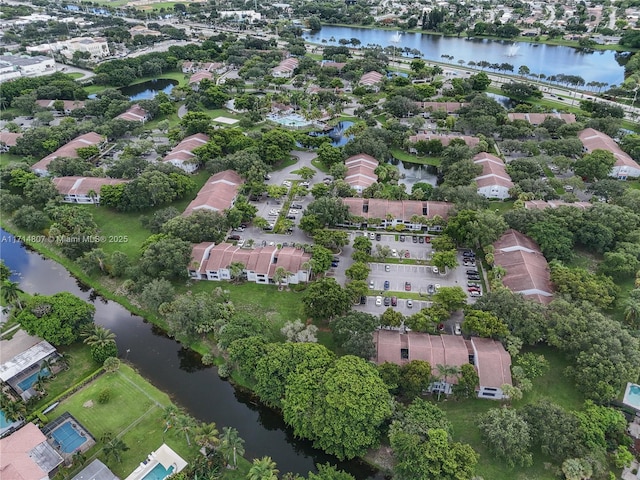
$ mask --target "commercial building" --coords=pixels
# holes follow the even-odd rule
[[[22,77],[34,77],[52,74],[56,72],[55,62],[52,58],[44,56],[32,56],[2,55],[0,58],[0,83]]]

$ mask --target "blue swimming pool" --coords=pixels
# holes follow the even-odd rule
[[[162,464],[158,463],[151,471],[144,476],[141,480],[163,480],[167,477],[173,473],[174,467],[170,465],[169,469],[165,469]]]
[[[3,413],[0,409],[0,430],[2,430],[6,428],[12,424],[13,422],[6,419],[4,412]]]
[[[17,384],[20,390],[25,391],[32,387],[36,383],[40,377],[44,378],[50,376],[50,372],[48,368],[44,368],[37,371]]]
[[[69,420],[68,422],[64,423],[50,433],[51,436],[60,447],[60,450],[65,453],[72,453],[79,449],[88,439],[82,435],[72,425]]]
[[[626,404],[632,406],[636,408],[640,408],[640,385],[634,384],[629,384],[623,401]]]

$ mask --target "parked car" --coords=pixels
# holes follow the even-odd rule
[[[418,241],[420,244],[424,244],[425,242],[424,237],[420,236],[419,238],[418,236]]]
[[[435,293],[435,289],[433,284],[429,284],[427,288],[427,293],[429,294],[433,294]]]
[[[482,293],[478,291],[473,291],[475,292],[470,292],[470,296],[473,297],[478,297],[482,296]]]
[[[378,233],[375,235],[375,239],[378,241],[382,240],[381,239],[381,235],[382,234]]]
[[[406,258],[410,258],[410,253],[409,251],[405,251],[404,257]]]
[[[294,215],[288,215],[287,214],[286,219],[293,220],[297,219],[296,218],[296,216]]]
[[[391,302],[391,301],[390,297],[384,297],[384,306],[390,306]]]
[[[435,283],[437,284],[434,285],[435,290],[436,294],[440,288],[440,284]]]
[[[410,298],[409,300],[407,300],[406,304],[407,308],[412,308],[413,306],[413,302]]]
[[[388,265],[385,265],[385,272],[389,272],[390,270],[390,265],[386,264]]]
[[[331,263],[331,267],[335,268],[339,266],[339,263],[334,261],[334,262]]]
[[[392,257],[396,258],[398,257],[398,253],[396,249],[392,249],[391,254]]]
[[[432,268],[432,272],[435,274],[439,274],[439,270],[438,267],[434,266]]]
[[[229,237],[228,235],[228,240],[237,241],[241,239],[240,235],[230,235]]]
[[[405,291],[411,291],[411,283],[407,281],[406,283],[405,281]]]
[[[385,280],[384,283],[384,290],[389,290],[390,286],[390,282],[387,280]]]
[[[397,298],[396,296],[392,296],[391,299],[391,306],[397,306]]]
[[[367,297],[365,296],[361,296],[360,299],[360,304],[362,305],[366,305],[367,301]]]
[[[461,327],[460,323],[456,323],[454,327],[454,334],[456,335],[460,335],[462,334]]]
[[[383,300],[381,296],[377,296],[376,298],[375,305],[377,306],[381,306],[383,302]]]
[[[376,237],[375,233],[371,232],[370,234],[369,232],[369,238],[372,240],[374,240]]]
[[[297,209],[301,209],[304,207],[300,204],[291,204],[291,207],[289,208]]]
[[[468,282],[467,285],[469,287],[479,287],[481,286],[480,283],[474,282]]]
[[[476,265],[475,261],[470,261],[467,260],[463,261],[463,266],[468,267],[475,267]]]
[[[473,275],[477,275],[479,274],[478,270],[474,269],[469,269],[465,271],[467,272],[465,273]]]
[[[413,237],[412,235],[412,242],[414,243],[418,243],[418,238],[415,234]]]
[[[472,280],[479,281],[481,279],[479,275],[469,275],[467,276],[468,280]]]
[[[468,291],[470,292],[477,291],[481,291],[481,288],[480,287],[472,286],[473,287],[468,287]]]
[[[401,242],[405,242],[405,237],[404,235],[400,235],[399,237],[399,241]]]

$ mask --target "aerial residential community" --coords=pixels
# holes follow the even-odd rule
[[[437,2],[343,0],[279,2],[120,0],[71,1],[1,0],[0,7],[0,479],[15,480],[285,480],[526,480],[640,480],[640,6],[632,2],[537,1]]]

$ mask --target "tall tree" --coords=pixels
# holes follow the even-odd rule
[[[270,457],[266,456],[259,459],[254,459],[252,464],[246,477],[249,480],[277,480],[279,471],[276,467],[276,463]]]
[[[238,456],[242,457],[244,454],[244,440],[240,438],[237,429],[230,427],[223,427],[223,432],[219,449],[228,463],[232,463],[234,470],[237,466],[237,460]]]

